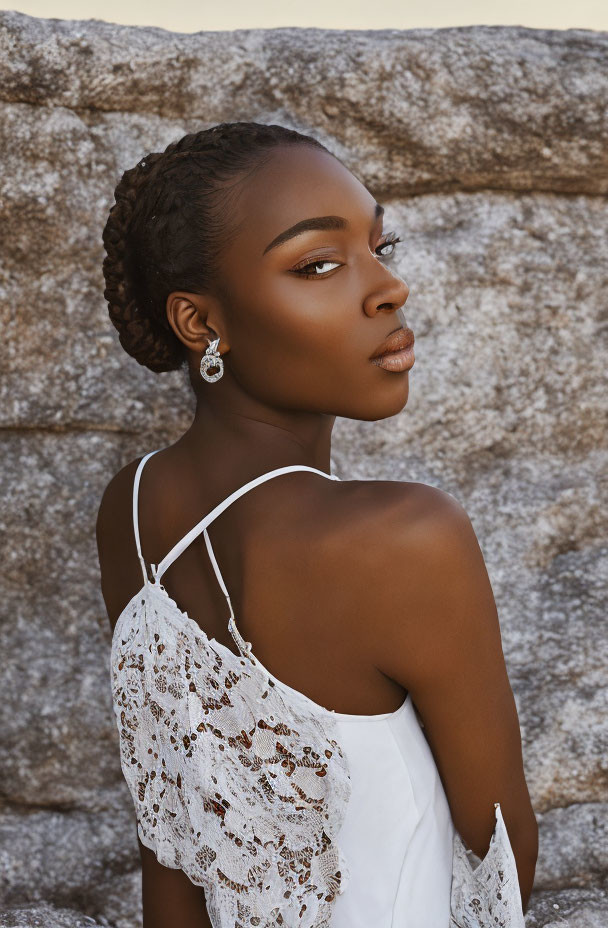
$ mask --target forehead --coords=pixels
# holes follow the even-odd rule
[[[354,223],[361,221],[369,225],[374,215],[375,199],[361,182],[339,161],[327,152],[309,145],[298,144],[273,149],[265,162],[248,176],[241,188],[233,217],[238,228],[238,245],[261,258],[264,248],[275,236],[301,220],[315,216],[332,215],[342,216]]]

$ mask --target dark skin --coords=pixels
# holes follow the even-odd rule
[[[480,858],[486,854],[494,825],[494,802],[500,802],[516,860],[525,912],[532,887],[537,855],[537,826],[524,776],[518,718],[503,656],[496,606],[482,553],[467,513],[452,496],[436,488],[406,481],[331,481],[311,472],[291,472],[257,486],[222,513],[208,531],[243,635],[263,665],[283,681],[321,705],[343,713],[369,715],[395,711],[411,692],[444,785],[455,827]],[[154,455],[143,470],[139,494],[140,530],[144,560],[156,564],[183,535],[230,492],[260,474],[287,464],[303,464],[330,472],[331,435],[336,416],[373,421],[396,415],[407,403],[410,373],[382,370],[369,359],[390,332],[403,326],[408,287],[383,258],[385,233],[372,195],[338,160],[309,146],[276,148],[268,162],[245,178],[231,201],[236,230],[222,253],[219,284],[214,294],[171,293],[167,301],[167,319],[186,348],[197,405],[192,425],[175,443]],[[130,516],[136,459],[108,483],[99,510],[97,533],[103,593],[111,626],[143,583]],[[208,634],[237,651],[227,626],[227,606],[200,536],[162,576],[166,591]],[[210,925],[202,891],[181,871],[164,868],[141,842],[144,928],[205,928]],[[344,217],[347,228],[307,231],[263,253],[275,237],[302,219],[321,216]],[[210,340],[219,336],[224,368],[222,379],[210,384],[201,379],[198,366]],[[296,266],[321,261],[307,270],[315,276],[297,275]]]

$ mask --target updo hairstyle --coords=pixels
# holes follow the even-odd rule
[[[166,313],[166,301],[171,292],[179,290],[200,294],[211,291],[217,280],[217,259],[230,235],[230,188],[235,186],[240,178],[264,162],[271,149],[283,144],[306,144],[328,150],[314,138],[278,125],[249,122],[220,123],[172,142],[163,152],[149,153],[134,167],[125,171],[114,191],[115,203],[111,208],[102,236],[106,252],[103,265],[105,283],[104,296],[108,303],[110,319],[118,331],[120,343],[127,353],[154,372],[172,371],[187,366],[187,350],[169,324]]]

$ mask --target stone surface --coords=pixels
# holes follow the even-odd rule
[[[24,900],[52,902],[56,906],[71,907],[77,899],[82,905],[99,896],[97,890],[100,885],[108,885],[139,868],[139,854],[131,806],[126,811],[116,807],[102,811],[75,811],[34,810],[26,807],[10,809],[0,813],[0,865],[3,905],[17,905]]]
[[[444,488],[465,505],[478,535],[496,598],[509,673],[520,715],[526,773],[540,828],[540,854],[528,928],[603,928],[608,922],[605,592],[608,573],[606,483],[606,294],[608,258],[608,69],[608,33],[495,27],[364,32],[282,29],[187,35],[94,22],[44,20],[4,11],[0,16],[0,136],[5,168],[0,177],[0,301],[2,316],[0,411],[2,434],[0,530],[3,536],[0,711],[4,750],[0,754],[0,926],[67,928],[88,924],[133,928],[141,924],[139,865],[132,805],[120,769],[109,682],[110,631],[100,592],[94,527],[100,496],[110,476],[135,456],[174,441],[189,424],[194,403],[182,373],[155,376],[122,353],[103,298],[101,231],[121,172],[186,132],[236,118],[280,123],[317,135],[386,205],[385,229],[399,231],[394,266],[411,288],[404,314],[417,335],[408,406],[398,417],[370,423],[339,419],[334,430],[333,468],[342,478],[415,480]]]
[[[115,112],[219,122],[227,118],[308,124],[313,113],[317,131],[349,159],[349,166],[386,195],[463,187],[601,193],[608,192],[606,103],[608,34],[584,30],[538,30],[521,27],[487,26],[406,30],[332,30],[287,28],[180,34],[156,28],[118,27],[104,22],[36,20],[12,11],[1,17],[0,97],[8,102],[78,109],[86,121],[92,113]]]
[[[535,877],[535,888],[540,892],[546,890],[556,891],[565,886],[576,888],[599,886],[607,888],[608,880],[608,806],[604,803],[588,803],[553,809],[537,815],[539,823],[539,855]]]
[[[605,928],[608,923],[608,894],[605,889],[598,888],[593,890],[574,890],[568,889],[555,893],[542,892],[534,894],[530,907],[526,915],[526,928]]]
[[[43,903],[20,906],[0,912],[0,928],[93,928],[104,923],[98,923],[94,919],[70,909],[59,908]]]

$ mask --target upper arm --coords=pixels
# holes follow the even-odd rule
[[[100,570],[101,588],[111,626],[113,627],[121,611],[141,585],[143,578],[136,548],[132,516],[133,486],[135,472],[139,458],[124,467],[108,482],[101,499],[96,520],[96,537]]]
[[[387,562],[377,634],[380,669],[409,690],[419,713],[446,792],[454,824],[465,842],[480,858],[486,854],[494,824],[494,803],[499,801],[518,867],[524,906],[532,886],[537,848],[537,828],[524,775],[519,721],[503,654],[497,609],[481,549],[466,511],[451,495],[434,488],[414,483],[409,502],[398,516]]]
[[[182,870],[169,868],[159,863],[153,851],[143,845],[138,836],[138,841],[142,865],[142,884],[143,928],[212,928],[206,906],[203,888],[193,883]]]

